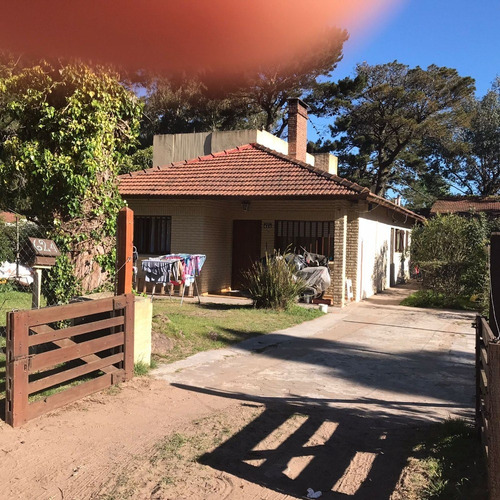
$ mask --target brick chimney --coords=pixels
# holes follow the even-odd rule
[[[306,160],[307,136],[307,123],[308,119],[307,106],[303,101],[297,98],[288,99],[288,155],[300,161],[305,162]]]

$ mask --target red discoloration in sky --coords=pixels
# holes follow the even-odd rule
[[[223,75],[264,65],[290,61],[311,47],[317,46],[326,26],[364,26],[374,24],[395,4],[402,0],[9,0],[4,0],[1,7],[0,26],[0,49],[42,57],[74,57],[102,63],[114,63],[134,70],[142,68],[167,73],[181,70],[190,71],[208,68]]]

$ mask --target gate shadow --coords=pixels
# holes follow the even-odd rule
[[[409,457],[415,455],[413,449],[416,443],[420,428],[429,425],[429,421],[419,416],[418,408],[413,414],[408,409],[410,402],[404,401],[389,404],[385,401],[363,398],[356,400],[335,400],[286,397],[282,398],[256,397],[240,393],[233,393],[178,384],[171,384],[182,389],[222,397],[245,401],[244,405],[264,405],[264,411],[243,428],[214,450],[201,456],[200,463],[294,498],[304,498],[309,488],[322,492],[321,498],[386,499],[390,497],[396,486]],[[420,403],[421,406],[439,406],[456,408],[456,404],[432,404]],[[404,415],[398,415],[390,410],[405,409]],[[382,405],[388,405],[387,410],[381,410]],[[469,411],[464,407],[464,416]]]

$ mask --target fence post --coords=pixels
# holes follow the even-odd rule
[[[126,299],[126,304],[124,312],[125,317],[124,320],[124,364],[125,380],[129,380],[133,378],[134,374],[134,343],[135,311],[134,307],[135,303],[135,296],[132,294],[127,294]]]
[[[491,234],[490,257],[490,283],[491,287],[490,294],[489,324],[494,335],[498,337],[500,332],[498,326],[500,323],[500,232],[496,232]]]
[[[475,381],[476,385],[475,400],[475,413],[476,427],[480,436],[481,430],[481,417],[480,413],[481,409],[481,388],[480,384],[481,368],[480,355],[481,339],[480,341],[481,333],[481,316],[477,313],[475,321]]]
[[[28,331],[27,314],[30,311],[17,311],[8,313],[6,355],[7,353],[6,366],[6,401],[5,412],[6,422],[15,428],[25,422],[27,418],[28,400],[28,379],[29,361]]]
[[[500,498],[500,344],[490,343],[488,346],[488,404],[487,408],[489,425],[487,442],[488,446],[488,480],[489,498],[494,499]]]
[[[132,293],[133,265],[133,240],[134,224],[133,217],[134,213],[131,209],[124,207],[119,211],[118,218],[117,243],[117,286],[116,293],[119,295],[127,293]]]

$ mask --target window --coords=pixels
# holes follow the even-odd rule
[[[160,255],[170,253],[171,225],[171,217],[163,216],[134,216],[134,244],[139,254],[149,254]]]
[[[334,221],[276,221],[275,228],[275,248],[283,252],[291,247],[291,251],[298,253],[302,253],[304,249],[309,252],[324,255],[331,261],[334,257]]]
[[[403,230],[399,229],[395,229],[395,246],[394,251],[399,253],[403,253],[405,251],[405,247],[407,245],[407,232]],[[405,239],[406,241],[406,245],[405,244]]]

